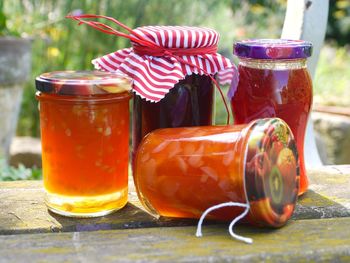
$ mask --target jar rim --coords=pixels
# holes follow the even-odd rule
[[[126,75],[118,73],[113,73],[95,70],[93,71],[68,71],[56,71],[44,73],[39,76],[35,79],[36,89],[41,92],[46,93],[62,95],[70,95],[89,96],[97,94],[122,93],[131,90],[132,80]]]

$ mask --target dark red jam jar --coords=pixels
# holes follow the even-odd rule
[[[150,102],[143,99],[139,95],[134,95],[133,106],[133,154],[135,154],[137,148],[143,137],[151,131],[159,128],[178,127],[200,126],[211,125],[213,121],[214,105],[214,86],[209,76],[193,74],[185,77],[185,79],[176,84],[162,100],[157,103]]]
[[[300,183],[299,194],[303,193],[307,190],[308,184],[305,167],[304,158],[304,139],[306,127],[312,102],[312,82],[307,69],[306,59],[311,56],[312,50],[312,44],[305,41],[277,39],[262,39],[258,40],[247,40],[234,44],[234,53],[239,59],[239,79],[238,86],[232,85],[228,95],[231,100],[231,104],[234,117],[234,124],[248,123],[254,119],[272,117],[278,117],[284,120],[290,127],[294,135],[296,141],[300,159]]]

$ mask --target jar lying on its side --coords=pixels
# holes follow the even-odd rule
[[[89,217],[105,215],[121,208],[127,203],[128,189],[129,121],[129,107],[131,80],[123,76],[105,72],[73,71],[43,73],[36,81],[37,92],[36,96],[39,102],[42,148],[43,173],[44,187],[46,191],[46,204],[51,211],[66,216]]]
[[[245,125],[196,127],[165,129],[159,129],[147,135],[141,143],[136,156],[134,176],[139,197],[143,205],[153,214],[170,217],[198,218],[209,207],[230,201],[242,203],[249,203],[250,209],[247,219],[255,225],[278,227],[282,226],[291,216],[296,203],[299,183],[299,166],[296,145],[292,134],[286,123],[277,118],[257,120]],[[226,220],[231,220],[242,212],[242,207],[228,207],[211,213],[211,218]]]

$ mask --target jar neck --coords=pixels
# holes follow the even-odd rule
[[[258,59],[240,58],[239,65],[241,66],[258,69],[277,70],[300,69],[307,68],[306,59],[289,59],[284,60],[280,59],[278,60],[262,59]]]

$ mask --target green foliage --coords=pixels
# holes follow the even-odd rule
[[[8,1],[0,0],[0,35],[15,35],[32,38],[32,74],[24,92],[21,113],[17,131],[17,135],[39,136],[39,119],[35,94],[34,78],[44,72],[59,70],[67,70],[92,69],[91,59],[116,50],[130,46],[128,40],[104,34],[86,26],[78,26],[75,21],[65,19],[66,15],[72,12],[79,13],[101,14],[114,17],[131,28],[147,25],[177,25],[204,26],[213,28],[220,33],[219,52],[232,59],[232,45],[234,41],[249,38],[278,38],[281,33],[286,7],[286,0],[191,0],[113,0],[14,0]],[[327,34],[327,39],[335,41],[336,47],[326,46],[321,52],[319,64],[316,73],[314,84],[314,99],[316,103],[349,106],[350,102],[350,55],[348,47],[337,48],[337,46],[349,44],[350,35],[350,0],[335,0],[330,2],[330,11]],[[0,180],[36,179],[41,178],[41,169],[28,169],[23,166],[16,168],[6,166],[4,162],[0,160]],[[216,124],[224,124],[227,116],[220,95],[216,93]],[[222,88],[225,94],[229,90],[227,86]]]
[[[318,104],[327,105],[332,105],[350,107],[350,88],[350,53],[348,48],[344,47],[339,47],[337,48],[327,45],[322,48],[314,80],[314,102]]]
[[[4,159],[0,159],[0,181],[5,181],[26,180],[37,180],[41,179],[42,175],[42,173],[41,169],[33,168],[26,168],[24,165],[20,164],[17,168],[15,167],[8,166],[5,160]]]
[[[330,6],[328,24],[327,32],[326,37],[329,40],[333,40],[336,44],[341,46],[348,45],[350,40],[350,0],[334,0],[330,1],[329,0]]]
[[[81,13],[102,14],[115,17],[131,28],[147,25],[180,25],[205,26],[214,28],[220,33],[221,37],[219,48],[220,53],[232,58],[232,44],[234,40],[250,37],[278,37],[281,29],[280,25],[283,21],[285,4],[273,5],[277,15],[268,17],[268,9],[263,9],[263,16],[258,7],[252,8],[248,2],[233,1],[236,5],[231,5],[232,1],[224,0],[220,1],[212,0],[195,0],[191,1],[183,0],[170,1],[156,0],[147,1],[143,0],[113,1],[103,0],[99,1],[87,0],[80,1],[76,0],[69,1],[39,0],[15,0],[5,2],[4,9],[11,16],[7,21],[7,27],[12,30],[16,29],[24,36],[29,36],[33,39],[32,44],[33,55],[32,74],[30,81],[27,85],[24,94],[21,113],[17,131],[18,135],[39,136],[39,119],[35,97],[34,78],[44,72],[56,70],[65,70],[92,69],[91,59],[131,45],[127,40],[102,33],[83,25],[78,27],[77,22],[63,18],[70,12]],[[218,107],[218,111],[222,111],[222,102]],[[221,114],[217,120],[221,122]]]
[[[3,35],[7,28],[6,25],[6,17],[3,11],[3,2],[0,2],[0,34]]]
[[[220,34],[219,52],[232,59],[232,45],[234,41],[249,38],[275,38],[280,36],[284,19],[286,4],[286,0],[247,0],[243,1],[233,0],[168,0],[130,0],[126,1],[118,0],[113,1],[109,0],[16,0],[8,1],[0,0],[0,28],[6,26],[6,30],[20,32],[21,36],[32,38],[33,61],[32,66],[32,74],[24,93],[21,113],[17,131],[18,135],[39,136],[39,119],[35,95],[34,78],[44,72],[59,70],[67,70],[92,69],[91,59],[131,45],[129,41],[122,38],[104,34],[84,25],[78,26],[76,22],[64,18],[69,12],[82,13],[101,14],[114,17],[131,28],[147,25],[179,25],[202,26],[215,28]],[[329,36],[337,39],[340,35],[331,28],[347,28],[347,22],[350,18],[348,0],[329,1],[331,6]],[[328,87],[316,80],[315,95],[326,93],[321,92],[337,85],[339,90],[344,89],[342,84],[326,82]],[[224,123],[226,115],[219,94],[217,94],[217,123]],[[332,79],[332,74],[328,70],[322,73],[322,78]]]
[[[16,30],[12,30],[12,31],[8,29],[7,24],[7,17],[4,11],[4,4],[3,0],[0,0],[0,36],[7,36],[11,35],[12,36],[19,36],[18,32]]]

